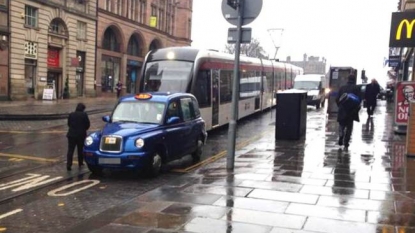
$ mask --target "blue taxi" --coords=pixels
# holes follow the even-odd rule
[[[161,165],[170,161],[178,159],[186,155],[191,154],[194,161],[199,161],[207,138],[207,133],[205,129],[205,123],[201,116],[197,100],[192,94],[182,93],[141,93],[134,95],[121,97],[110,116],[104,116],[103,119],[106,123],[102,130],[91,133],[85,140],[84,147],[85,160],[90,171],[96,174],[100,174],[104,168],[113,169],[135,169],[142,170],[150,176],[157,176],[160,171]]]

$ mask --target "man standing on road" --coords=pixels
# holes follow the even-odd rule
[[[348,77],[348,81],[346,85],[340,87],[338,95],[336,99],[336,102],[338,106],[338,113],[337,120],[339,124],[339,140],[338,144],[341,146],[344,145],[346,150],[348,149],[353,128],[353,122],[355,121],[359,122],[359,117],[358,113],[360,109],[360,103],[361,98],[360,89],[356,84],[356,79],[355,75],[351,74]],[[347,107],[341,103],[340,98],[344,93],[353,94],[359,99],[357,107],[351,109]]]
[[[372,117],[377,104],[377,97],[380,92],[380,87],[376,80],[377,79],[372,79],[370,85],[369,83],[366,87],[365,94],[365,100],[367,109],[368,117],[369,118],[371,118]]]
[[[67,134],[68,141],[67,162],[67,170],[70,171],[71,169],[75,147],[77,147],[78,157],[78,165],[80,168],[83,164],[84,159],[83,155],[83,151],[84,141],[87,135],[87,131],[90,127],[90,123],[88,115],[84,111],[86,107],[83,103],[78,103],[75,112],[69,113],[67,124],[69,128]]]

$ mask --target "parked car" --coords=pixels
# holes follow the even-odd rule
[[[157,176],[163,164],[190,154],[194,161],[198,161],[202,155],[203,147],[207,138],[204,121],[201,117],[197,100],[193,95],[186,93],[142,93],[135,95],[130,95],[121,98],[110,116],[104,116],[103,120],[107,122],[103,129],[92,133],[86,138],[84,148],[85,160],[90,171],[100,175],[103,169],[132,169],[141,170],[150,176]]]

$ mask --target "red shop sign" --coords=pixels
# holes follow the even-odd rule
[[[59,50],[57,49],[48,49],[48,53],[47,64],[49,67],[60,67],[59,54]]]
[[[396,89],[395,96],[395,123],[398,125],[407,125],[410,102],[415,100],[414,90],[415,92],[415,82],[410,82],[406,81],[404,82],[398,82],[397,81],[395,91]]]

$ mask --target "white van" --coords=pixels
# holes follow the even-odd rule
[[[297,75],[294,81],[294,85],[293,89],[302,90],[306,90],[307,92],[307,105],[311,105],[316,107],[318,110],[320,107],[324,107],[326,96],[326,91],[328,88],[328,83],[326,79],[325,75],[319,74],[304,74],[302,75]]]

